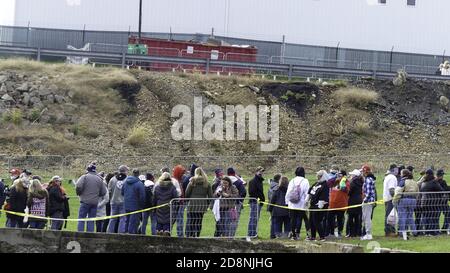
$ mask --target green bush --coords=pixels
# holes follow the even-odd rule
[[[30,114],[29,116],[29,120],[32,122],[39,121],[41,113],[39,109],[33,109]]]
[[[16,125],[20,125],[22,123],[23,119],[23,114],[21,110],[19,109],[14,109],[11,113],[11,122]]]

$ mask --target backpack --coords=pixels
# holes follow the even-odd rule
[[[296,204],[300,202],[301,188],[300,190],[301,184],[301,182],[299,185],[295,186],[295,183],[293,189],[289,194],[288,199],[291,203]]]

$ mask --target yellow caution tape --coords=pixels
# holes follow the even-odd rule
[[[291,210],[304,211],[311,212],[338,211],[347,210],[349,209],[361,207],[365,205],[372,205],[377,204],[381,205],[384,204],[384,200],[380,200],[375,202],[361,204],[350,206],[340,208],[326,209],[308,209],[294,208],[290,208],[286,206],[282,206],[274,204],[269,203],[267,202],[263,202],[258,199],[258,201],[260,204],[264,204],[270,206],[286,209]]]
[[[110,216],[92,218],[74,219],[66,218],[68,219],[63,219],[46,217],[36,216],[28,214],[18,212],[14,212],[1,209],[0,212],[3,212],[7,214],[10,214],[22,217],[26,217],[35,219],[46,220],[63,221],[78,222],[99,221],[117,218],[126,216],[145,212],[153,210],[164,207],[169,205],[169,203],[165,204],[164,204],[150,208],[145,209],[132,212]]]

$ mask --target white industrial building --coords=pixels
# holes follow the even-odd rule
[[[214,29],[214,34],[242,38],[275,41],[281,42],[283,35],[287,43],[294,43],[349,48],[366,49],[435,54],[443,54],[444,50],[450,53],[450,37],[446,21],[450,7],[450,0],[143,0],[143,32],[201,33],[210,33]],[[26,26],[52,28],[123,31],[137,31],[139,0],[0,0],[0,25]]]

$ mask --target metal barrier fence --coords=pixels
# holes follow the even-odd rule
[[[415,54],[411,53],[340,48],[296,44],[268,41],[251,40],[217,36],[216,38],[224,40],[232,44],[251,44],[257,46],[260,54],[253,56],[224,56],[222,60],[241,61],[249,59],[260,63],[286,64],[320,66],[335,68],[344,68],[361,69],[367,71],[394,71],[398,68],[407,68],[408,72],[427,75],[436,75],[439,64],[450,57],[443,55]],[[24,27],[8,26],[0,26],[0,45],[41,48],[64,49],[69,45],[79,48],[83,47],[86,43],[90,43],[103,52],[122,53],[127,47],[129,35],[137,35],[132,32],[97,31],[35,28],[31,26]],[[163,39],[196,40],[206,40],[210,35],[204,34],[142,33],[146,37],[151,37]],[[183,55],[178,52],[172,52],[170,56],[179,56]],[[301,59],[312,59],[312,65],[308,61],[300,63]]]
[[[388,217],[388,223],[397,225],[399,231],[404,237],[406,240],[408,232],[412,235],[437,235],[441,233],[450,234],[450,209],[449,202],[450,192],[444,191],[432,192],[404,192],[398,193],[394,200],[397,216],[396,218],[394,213],[391,214],[395,216],[391,218]],[[430,188],[434,188],[438,185],[434,182],[422,182],[421,188],[424,189],[426,183],[435,184]]]
[[[172,235],[176,234],[179,236],[185,234],[186,237],[201,238],[211,238],[215,237],[228,238],[255,238],[258,233],[258,222],[260,211],[256,210],[251,214],[251,208],[247,206],[247,202],[252,201],[257,205],[257,200],[253,198],[248,199],[238,198],[222,198],[194,198],[172,199],[169,208],[166,208],[164,212],[159,212],[162,214],[166,213],[168,216],[170,210],[170,231]],[[176,231],[172,229],[176,223],[177,226]],[[185,229],[183,234],[183,227]]]

